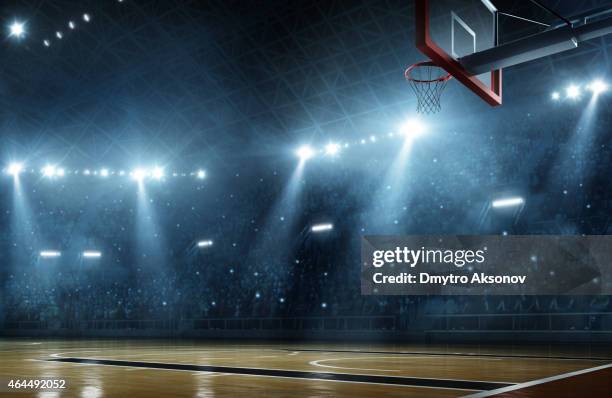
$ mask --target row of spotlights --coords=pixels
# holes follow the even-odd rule
[[[24,22],[18,21],[14,21],[9,27],[9,37],[14,37],[18,39],[24,38],[26,35],[26,26]],[[89,23],[92,18],[89,13],[84,13],[81,17],[84,23]],[[77,24],[73,20],[69,20],[67,25],[69,30],[74,30],[77,28]],[[61,30],[55,31],[55,37],[59,40],[63,39],[64,34]],[[44,39],[42,42],[45,47],[50,47],[52,42],[48,39]]]
[[[331,157],[338,155],[343,148],[347,148],[351,145],[349,143],[339,144],[341,143],[329,142],[322,151],[318,151],[308,145],[304,145],[298,148],[295,153],[298,158],[303,162],[321,153]],[[421,121],[417,119],[410,119],[399,126],[396,132],[391,132],[387,134],[387,137],[392,138],[397,136],[402,137],[407,140],[411,140],[423,134],[427,131],[427,126]],[[354,144],[365,144],[369,142],[376,143],[379,137],[373,135],[366,139],[362,139]]]
[[[595,80],[587,85],[583,87],[573,84],[567,87],[565,91],[565,98],[569,99],[576,100],[580,99],[584,90],[591,92],[594,97],[598,96],[608,90],[608,84],[602,80]],[[556,101],[561,100],[562,96],[560,92],[556,91],[551,94],[551,98]]]
[[[60,251],[52,250],[44,250],[39,253],[40,257],[47,258],[56,258],[61,257],[62,253]],[[99,251],[86,250],[81,253],[82,257],[87,258],[101,258],[103,254]]]
[[[82,20],[86,23],[88,23],[91,21],[91,17],[89,13],[84,13],[82,16]],[[64,36],[63,32],[59,30],[55,32],[55,36],[58,40],[62,40]],[[77,26],[75,22],[71,20],[68,23],[68,28],[71,30],[75,30]],[[46,47],[50,47],[52,42],[48,39],[44,39],[42,44]]]
[[[159,181],[165,177],[165,170],[161,167],[155,167],[149,170],[142,168],[135,169],[127,174],[136,180],[142,180],[148,177]],[[41,169],[42,176],[50,178],[55,177],[62,177],[66,175],[66,170],[52,165],[48,165]],[[126,172],[122,170],[116,173],[105,168],[103,168],[98,171],[92,171],[88,169],[83,170],[82,174],[87,176],[92,175],[98,175],[102,177],[107,177],[116,174],[120,176],[126,175]],[[17,176],[22,173],[25,169],[22,163],[15,162],[8,165],[8,166],[5,170],[8,175]],[[195,176],[199,179],[204,179],[207,173],[203,170],[199,170],[190,174]],[[173,173],[172,176],[178,176],[178,173]],[[77,174],[78,170],[73,173]]]

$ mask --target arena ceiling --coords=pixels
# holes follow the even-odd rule
[[[2,155],[63,159],[76,163],[99,164],[153,156],[168,162],[187,162],[203,158],[226,164],[246,156],[285,156],[291,146],[305,140],[345,139],[354,135],[376,133],[388,128],[414,109],[414,99],[403,79],[403,69],[423,58],[413,46],[413,1],[225,1],[167,1],[135,0],[115,1],[5,0],[0,8],[0,19],[5,25],[17,17],[26,21],[27,36],[18,41],[4,36],[0,45],[0,119]],[[507,70],[504,93],[511,107],[513,94],[524,90],[527,76],[530,84],[549,84],[577,73],[594,58],[605,61],[604,66],[610,71],[611,37],[590,42],[578,50]],[[457,85],[450,91],[465,101],[449,110],[454,116],[487,109],[473,95]],[[556,1],[546,3],[564,15],[612,4],[608,1]],[[502,9],[539,18],[550,17],[525,5],[528,1],[493,1]],[[83,12],[92,15],[89,24],[81,20]],[[77,21],[73,32],[66,26],[69,20]],[[59,29],[63,34],[61,41],[54,36]],[[50,47],[43,46],[43,40],[50,40]]]

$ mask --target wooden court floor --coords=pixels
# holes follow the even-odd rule
[[[276,397],[455,397],[474,396],[532,397],[612,396],[612,349],[572,346],[551,348],[541,347],[500,347],[338,344],[245,343],[139,340],[59,340],[1,339],[0,344],[0,396],[53,398],[58,397]],[[10,380],[32,380],[40,378],[65,380],[65,388],[52,390],[18,389],[7,387]]]

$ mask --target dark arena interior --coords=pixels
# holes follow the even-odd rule
[[[612,396],[612,263],[594,260],[612,244],[612,105],[612,1],[402,0],[252,0],[2,0],[0,14],[0,397],[75,397],[608,397]],[[528,266],[540,286],[495,286],[475,293],[463,285],[426,292],[405,284],[392,293],[370,288],[368,245],[380,236],[382,240],[456,236],[500,242],[545,238],[604,242],[581,251],[563,243],[572,264],[528,251],[537,245],[514,247],[528,257],[510,251],[490,264],[510,274]],[[452,28],[452,49],[437,49],[422,32]],[[473,6],[495,17],[483,34],[463,11]],[[491,87],[480,81],[479,71],[491,72]]]

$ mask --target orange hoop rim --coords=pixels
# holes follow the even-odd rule
[[[406,80],[417,83],[427,83],[446,82],[452,78],[451,74],[447,72],[441,67],[436,64],[432,61],[423,61],[414,64],[408,67],[405,71],[404,75]],[[429,80],[424,80],[416,79],[411,76],[411,72],[415,69],[421,67],[426,67],[424,66],[436,67],[441,69],[446,72],[446,75],[443,75],[435,79]]]

